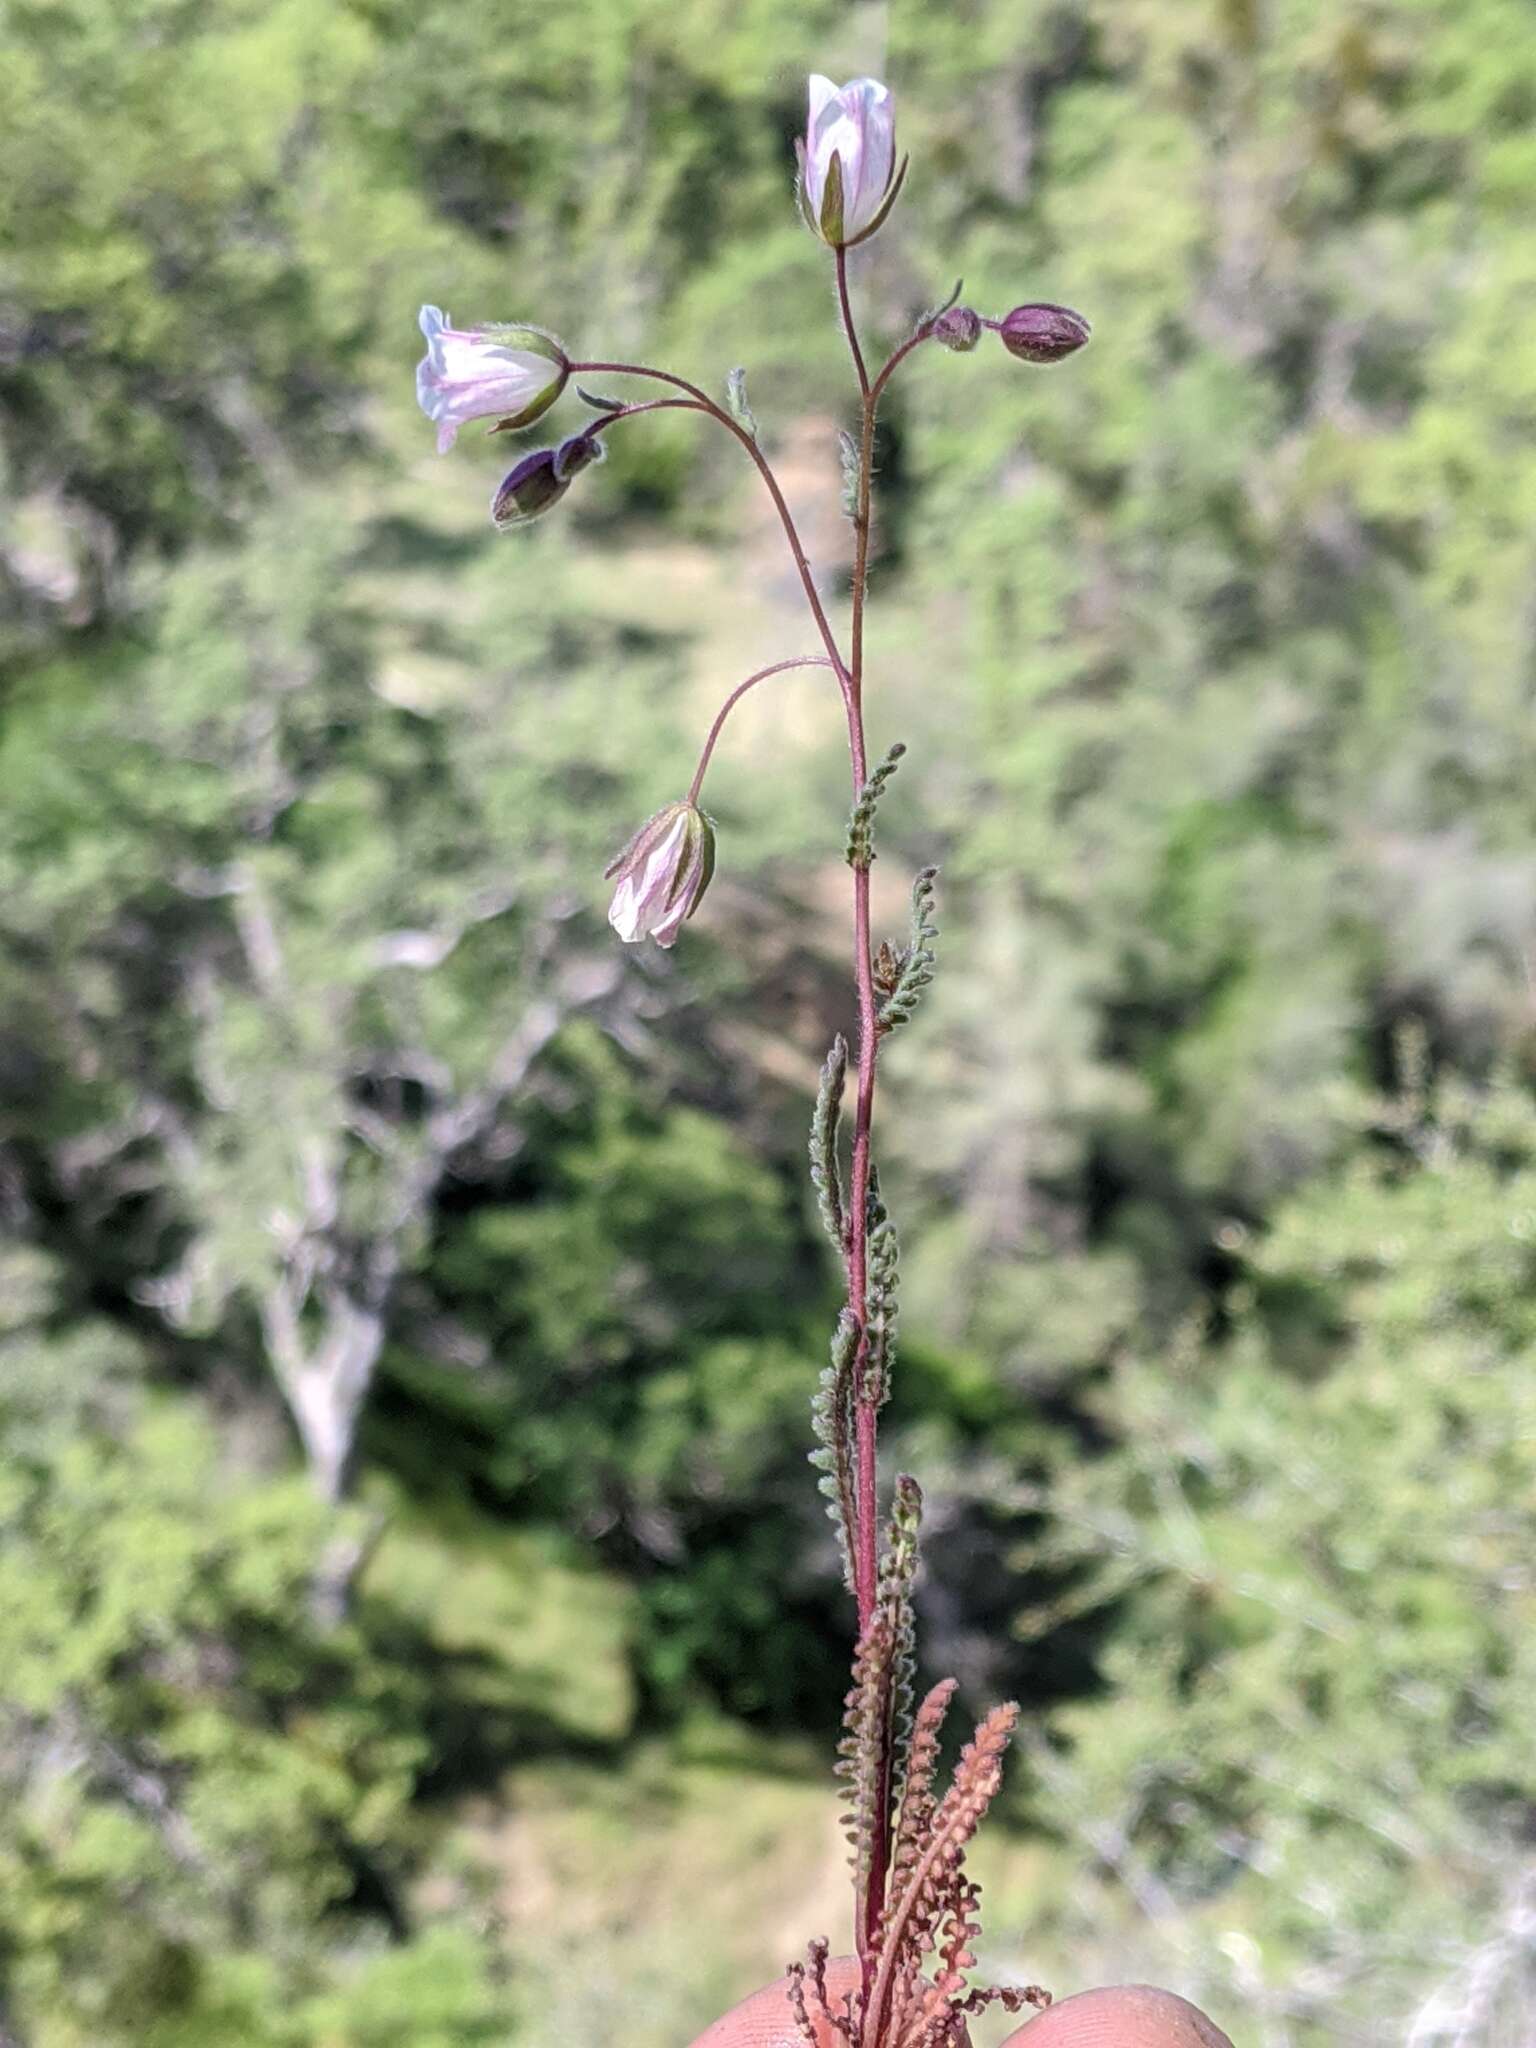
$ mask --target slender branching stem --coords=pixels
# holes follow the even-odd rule
[[[847,250],[839,245],[835,251],[837,289],[843,330],[849,346],[859,384],[861,398],[868,401],[871,387],[855,326],[848,289],[847,272]]]
[[[868,1262],[867,1215],[878,1038],[870,925],[870,874],[867,862],[853,867],[854,962],[859,1020],[859,1052],[849,1196],[848,1292],[850,1309],[860,1328],[855,1383],[859,1390],[856,1418],[856,1543],[854,1575],[861,1635],[874,1614],[878,1573],[878,1526],[877,1401],[861,1369],[866,1345]],[[853,788],[856,802],[868,775],[863,714],[864,622],[870,544],[874,436],[878,396],[868,379],[847,290],[845,251],[837,250],[837,274],[843,323],[860,388],[861,416],[857,493],[854,514],[855,552],[851,589],[850,668],[847,702]],[[867,1966],[883,1905],[888,1847],[886,1814],[877,1815],[864,1896],[858,1901],[857,1942]]]
[[[694,398],[668,398],[614,406],[591,421],[585,430],[588,435],[604,431],[618,421],[661,410],[680,409],[704,411]]]
[[[730,713],[740,699],[759,682],[782,672],[813,666],[831,668],[832,664],[826,656],[804,655],[785,659],[762,668],[746,678],[731,691],[720,708],[706,737],[687,798],[688,803],[696,803],[718,738]],[[662,401],[661,403],[691,403],[691,401]]]
[[[876,406],[894,372],[903,360],[932,335],[934,322],[925,319],[908,339],[895,350],[878,373],[870,390],[871,403]]]
[[[832,630],[789,506],[772,468],[753,436],[698,386],[675,374],[646,366],[618,362],[586,361],[570,365],[574,373],[638,376],[665,383],[685,393],[701,410],[709,414],[739,441],[758,470],[777,511],[813,617],[846,697],[850,674]]]
[[[834,670],[845,704],[855,802],[869,774],[863,711],[864,629],[869,564],[874,446],[878,403],[896,368],[932,331],[925,321],[871,380],[859,340],[848,288],[846,250],[835,250],[837,290],[842,323],[858,383],[861,411],[854,533],[849,654],[843,659],[791,513],[772,468],[753,435],[699,387],[674,374],[646,366],[614,362],[584,362],[571,366],[581,373],[644,377],[670,385],[685,396],[616,409],[600,423],[648,410],[687,406],[711,415],[741,443],[756,466],[777,511],[826,655],[798,657],[769,665],[743,680],[725,700],[706,738],[688,798],[696,802],[718,737],[731,710],[744,694],[765,678],[792,668],[821,664]],[[853,868],[853,948],[859,1024],[858,1065],[848,1207],[847,1286],[849,1306],[860,1331],[857,1364],[854,1582],[861,1636],[875,1612],[879,1568],[878,1533],[877,1399],[862,1375],[868,1307],[868,1205],[878,1037],[870,922],[870,877],[867,862]],[[863,1894],[858,1901],[856,1935],[868,1976],[885,1895],[889,1854],[888,1815],[878,1815]]]

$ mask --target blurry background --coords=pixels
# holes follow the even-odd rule
[[[722,874],[674,957],[614,944],[599,870],[639,819],[683,787],[708,714],[747,669],[811,644],[762,494],[727,438],[673,414],[634,422],[551,521],[498,539],[485,510],[508,450],[471,432],[441,461],[413,401],[417,305],[549,325],[582,354],[666,362],[717,390],[737,363],[834,594],[845,571],[835,448],[849,386],[823,256],[796,221],[789,187],[807,69],[889,78],[913,170],[894,222],[855,266],[867,330],[893,343],[960,273],[983,312],[1049,297],[1092,316],[1093,348],[1058,371],[925,350],[899,376],[881,444],[872,729],[913,749],[885,807],[877,911],[896,919],[913,865],[943,863],[941,980],[890,1058],[881,1166],[904,1235],[907,1326],[887,1449],[930,1489],[925,1664],[1026,1703],[1027,1732],[988,1851],[989,1971],[1073,1987],[1149,1975],[1203,1998],[1242,2044],[1516,2048],[1536,2032],[1536,1041],[1531,1028],[1536,889],[1536,32],[1526,0],[794,0],[10,0],[0,56],[0,1230],[0,2040],[9,2048],[673,2048],[849,1911],[829,1768],[849,1623],[805,1451],[837,1291],[801,1175],[814,1069],[849,1012],[839,712],[822,673],[767,684],[732,723],[711,781]]]

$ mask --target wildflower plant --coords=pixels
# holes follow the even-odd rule
[[[645,364],[577,357],[543,330],[524,325],[454,330],[434,307],[421,312],[429,353],[418,369],[418,395],[445,449],[468,419],[489,418],[491,434],[524,429],[571,387],[594,416],[574,435],[521,457],[492,495],[497,528],[522,525],[553,511],[582,472],[601,458],[604,436],[630,419],[663,409],[697,412],[733,437],[756,470],[783,530],[817,645],[761,666],[730,690],[707,732],[688,791],[645,822],[606,872],[615,885],[609,919],[621,939],[670,947],[701,904],[715,865],[715,825],[699,805],[711,758],[730,713],[747,692],[789,669],[827,669],[846,717],[852,801],[843,850],[849,871],[857,1033],[835,1039],[822,1069],[810,1132],[810,1180],[847,1292],[811,1408],[817,1465],[856,1612],[856,1644],[837,1760],[853,1876],[853,1956],[836,1958],[819,1937],[783,1979],[713,2026],[695,2048],[774,2048],[797,2037],[813,2048],[967,2048],[967,2017],[996,2001],[1012,2012],[1052,2005],[1043,1989],[973,1985],[980,1893],[966,1866],[967,1849],[1001,1783],[1003,1757],[1020,1710],[1011,1702],[988,1712],[941,1787],[941,1736],[956,1682],[945,1678],[916,1702],[914,1608],[922,1498],[916,1479],[900,1474],[883,1514],[877,1456],[878,1418],[891,1393],[899,1316],[899,1245],[875,1164],[874,1113],[880,1043],[912,1017],[935,973],[937,868],[925,866],[914,879],[909,931],[874,943],[869,887],[879,806],[905,752],[898,743],[872,764],[866,732],[865,641],[876,425],[891,381],[928,342],[965,354],[990,330],[1015,359],[1052,364],[1082,348],[1091,333],[1083,315],[1051,303],[1021,305],[994,319],[959,303],[960,286],[871,369],[849,295],[848,254],[889,219],[908,167],[896,154],[894,97],[879,81],[812,79],[796,189],[803,220],[829,253],[858,400],[858,433],[843,436],[845,506],[854,534],[847,630],[835,627],[736,370],[721,403],[688,377]],[[1084,2015],[1100,2048],[1220,2048],[1226,2038],[1182,2001],[1141,1987],[1156,2030],[1115,2033],[1116,2009]],[[631,399],[598,396],[583,377],[663,387],[663,394]],[[1070,1998],[1051,2012],[1052,2025],[1079,2001]]]

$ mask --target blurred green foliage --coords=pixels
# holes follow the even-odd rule
[[[882,71],[914,168],[896,219],[854,267],[866,327],[894,343],[958,272],[985,313],[1037,296],[1082,306],[1097,339],[1065,369],[1028,373],[995,348],[905,366],[883,427],[873,629],[876,738],[912,747],[881,814],[880,908],[900,931],[910,868],[942,861],[940,979],[890,1053],[882,1180],[902,1227],[906,1322],[889,1449],[930,1487],[927,1655],[977,1694],[1018,1689],[1032,1730],[1014,1792],[1029,1881],[999,1852],[993,1960],[1067,1988],[1109,1974],[1176,1978],[1246,2039],[1517,2048],[1533,2023],[1531,1329],[1536,1292],[1532,782],[1536,43],[1523,0],[969,0],[937,9],[707,0],[406,8],[391,0],[15,0],[0,25],[0,2043],[6,2048],[459,2048],[580,2033],[590,2048],[667,2048],[820,1925],[839,1851],[805,1779],[840,1698],[848,1616],[804,1453],[835,1301],[802,1180],[804,1114],[826,1042],[847,1020],[842,773],[822,678],[741,713],[711,775],[723,871],[675,958],[623,956],[602,926],[602,862],[686,777],[703,720],[741,672],[803,645],[792,586],[733,455],[670,415],[636,422],[554,520],[510,542],[483,515],[498,466],[471,434],[440,464],[410,397],[417,305],[542,322],[589,357],[664,360],[718,390],[735,364],[837,585],[836,336],[823,263],[788,202],[805,71]]]

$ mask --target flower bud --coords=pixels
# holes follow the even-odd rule
[[[807,132],[795,145],[800,166],[799,195],[803,215],[814,233],[832,248],[852,246],[873,234],[890,211],[905,173],[905,159],[898,170],[895,157],[894,106],[890,90],[875,79],[859,78],[840,88],[819,74],[809,79]]]
[[[441,309],[423,305],[418,319],[429,351],[417,367],[417,397],[422,410],[438,427],[438,451],[443,453],[452,445],[459,427],[476,418],[498,418],[498,430],[515,430],[531,424],[560,396],[570,372],[570,363],[559,340],[541,330],[524,326],[493,325],[467,330],[453,330]]]
[[[1009,352],[1022,360],[1040,364],[1055,363],[1086,345],[1091,335],[1090,323],[1082,315],[1067,307],[1048,303],[1035,303],[1016,307],[997,325],[1000,336]]]
[[[522,459],[504,478],[493,495],[490,517],[499,531],[530,523],[551,509],[564,496],[574,478],[583,469],[604,458],[605,451],[601,442],[591,435],[577,435],[555,447],[537,450]]]
[[[673,945],[683,924],[697,908],[714,873],[715,835],[712,821],[690,801],[676,801],[665,806],[646,823],[604,873],[616,883],[608,920],[623,941],[633,943],[650,936],[663,948]]]
[[[933,323],[930,329],[930,337],[955,352],[969,352],[975,348],[979,339],[982,324],[977,312],[963,305],[955,305],[946,309]]]

